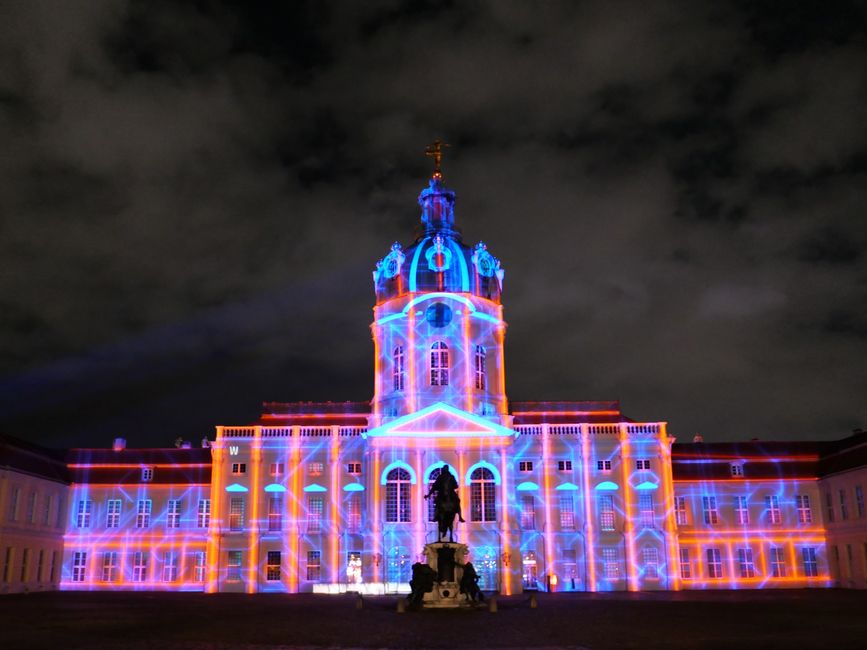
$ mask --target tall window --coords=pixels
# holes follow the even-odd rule
[[[165,551],[163,558],[163,565],[162,582],[175,582],[178,578],[178,556],[176,552],[172,551]]]
[[[856,504],[857,513],[859,518],[863,518],[865,514],[865,507],[864,494],[863,489],[861,485],[856,485],[854,489]]]
[[[13,486],[11,492],[9,508],[9,521],[16,521],[18,517],[19,502],[20,496],[20,488],[17,486]]]
[[[167,509],[167,528],[172,529],[180,528],[181,512],[181,500],[179,499],[168,500]]]
[[[848,519],[848,510],[846,490],[841,488],[839,491],[839,496],[841,519],[844,521]]]
[[[136,528],[149,528],[152,509],[152,500],[148,499],[138,500],[137,507]]]
[[[74,582],[84,582],[86,575],[86,569],[87,553],[83,551],[78,551],[73,553],[72,580]]]
[[[736,519],[736,523],[742,525],[749,524],[749,514],[747,498],[746,496],[734,496],[734,503]]]
[[[281,497],[277,496],[272,496],[269,498],[268,515],[268,530],[272,532],[282,530],[282,508],[283,502]]]
[[[806,577],[814,577],[818,576],[818,571],[816,551],[815,547],[802,547],[802,554],[803,572]]]
[[[133,582],[144,582],[147,578],[147,572],[148,556],[146,552],[141,551],[133,552],[133,574],[132,578]]]
[[[614,504],[612,495],[603,494],[598,496],[598,503],[600,526],[601,530],[606,531],[613,531],[615,528],[615,515]]]
[[[92,504],[92,500],[80,500],[78,504],[77,517],[77,528],[89,528],[91,524]]]
[[[230,550],[227,555],[227,581],[237,582],[241,580],[242,568],[242,551],[236,550]]]
[[[755,569],[753,559],[753,553],[751,548],[738,548],[738,558],[740,574],[740,578],[755,578]]]
[[[686,497],[681,496],[674,496],[674,503],[676,520],[676,524],[680,526],[684,526],[688,524],[687,515]]]
[[[719,548],[707,548],[706,553],[708,576],[710,578],[723,578],[721,555]]]
[[[445,386],[449,384],[449,356],[448,347],[444,342],[438,341],[431,346],[430,360],[430,384],[433,386]]]
[[[619,565],[617,557],[617,548],[607,547],[602,548],[602,554],[604,567],[605,577],[608,580],[617,580],[619,577]]]
[[[50,521],[50,513],[53,499],[51,495],[46,495],[44,501],[42,523],[43,525],[48,526]],[[857,495],[857,488],[856,493]]]
[[[121,499],[109,499],[107,502],[106,528],[119,528],[119,523],[121,511]]]
[[[522,530],[535,530],[536,526],[535,521],[535,498],[531,495],[523,495],[521,498],[521,517],[520,521]]]
[[[36,510],[37,492],[32,491],[29,496],[27,508],[27,521],[32,524],[36,522]]]
[[[809,495],[796,495],[796,502],[798,517],[798,522],[801,524],[812,524],[812,514]]]
[[[197,510],[197,528],[208,528],[210,524],[211,504],[210,499],[199,499]]]
[[[710,525],[716,525],[718,522],[718,513],[716,501],[716,496],[704,496],[702,498],[704,521],[705,524]]]
[[[230,501],[229,520],[229,525],[230,531],[239,531],[243,530],[245,522],[245,499],[242,497],[232,497]]]
[[[639,501],[640,523],[642,528],[653,528],[655,518],[654,516],[653,493],[649,491],[642,491],[639,496]]]
[[[396,391],[404,390],[405,384],[405,362],[404,349],[402,345],[397,345],[393,351],[393,389]]]
[[[827,521],[832,524],[835,520],[833,504],[833,498],[831,492],[826,492]]]
[[[204,582],[205,580],[206,562],[205,564],[206,555],[204,551],[197,551],[193,553],[194,557],[194,578],[195,582]]]
[[[771,524],[780,524],[782,520],[781,510],[779,504],[779,497],[775,495],[767,495],[765,499],[767,511],[768,523]]]
[[[475,388],[483,391],[486,387],[486,351],[484,346],[476,345],[475,348],[474,360],[475,376]]]
[[[496,521],[495,479],[490,469],[480,467],[473,471],[470,478],[471,521],[480,522],[491,522]]]
[[[572,494],[567,493],[560,495],[559,500],[560,524],[561,530],[566,531],[575,531],[575,521],[574,500]]]
[[[689,554],[689,548],[685,547],[681,547],[679,550],[679,559],[680,577],[683,579],[691,579],[691,564]]]
[[[347,523],[348,530],[352,532],[357,532],[361,530],[362,524],[362,494],[355,492],[350,494],[348,502]]]
[[[324,509],[324,500],[322,496],[316,495],[309,495],[307,501],[307,532],[313,534],[321,532]]]
[[[644,567],[644,577],[648,579],[658,579],[658,562],[658,548],[649,546],[642,549],[642,556]]]
[[[154,472],[154,467],[143,467],[141,471],[141,480],[144,482],[149,482],[153,480]]]
[[[321,574],[321,551],[308,551],[307,555],[306,574],[306,579],[309,581],[319,581]]]
[[[386,477],[386,522],[402,523],[411,522],[411,478],[409,472],[404,468],[399,467],[391,470]]]
[[[266,581],[279,581],[281,578],[281,551],[268,551],[266,561]]]
[[[776,547],[771,547],[770,550],[771,572],[773,577],[777,578],[786,577],[786,569],[784,548]]]

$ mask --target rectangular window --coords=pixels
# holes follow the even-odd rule
[[[636,459],[636,470],[650,470],[650,459]]]
[[[11,490],[10,502],[9,511],[9,521],[17,521],[19,508],[20,492],[20,488],[17,486],[13,486]]]
[[[559,460],[558,463],[558,471],[565,472],[572,471],[573,466],[571,460]]]
[[[750,523],[747,496],[734,496],[734,504],[736,519],[736,523],[740,525],[746,525]]]
[[[608,580],[617,580],[619,577],[619,564],[617,558],[617,548],[605,547],[602,550],[605,578]]]
[[[232,466],[231,473],[234,475],[241,475],[246,474],[246,463],[233,463]]]
[[[784,548],[776,547],[770,547],[770,553],[771,571],[773,577],[778,578],[786,577],[786,569]]]
[[[865,506],[863,489],[861,485],[856,485],[854,488],[856,507],[858,518],[863,518],[865,514]]]
[[[7,546],[5,550],[4,561],[3,573],[2,575],[3,583],[9,583],[12,571],[12,567],[14,550],[12,546]]]
[[[393,391],[400,391],[404,390],[405,377],[404,348],[400,345],[395,347],[393,355],[393,366],[392,370],[393,374]]]
[[[43,579],[44,557],[45,553],[44,549],[40,549],[38,554],[37,573],[37,580],[40,584]]]
[[[205,581],[206,566],[205,561],[206,555],[204,551],[198,551],[193,553],[194,557],[194,581],[200,583]]]
[[[779,524],[782,522],[782,518],[778,496],[774,495],[769,495],[765,497],[767,513],[767,520],[769,524]]]
[[[715,496],[703,496],[702,499],[704,522],[707,525],[716,525],[718,522],[718,514]]]
[[[34,491],[30,493],[27,506],[27,523],[34,524],[36,520],[36,512],[37,492]]]
[[[138,551],[133,553],[133,567],[132,582],[146,582],[148,575],[148,552]]]
[[[818,569],[816,551],[815,547],[802,547],[802,554],[803,572],[806,577],[818,577]]]
[[[691,579],[691,564],[689,554],[689,549],[685,547],[681,547],[679,550],[679,559],[680,577],[683,579]]]
[[[535,500],[533,496],[523,495],[521,498],[521,526],[522,530],[535,530]]]
[[[119,571],[118,552],[115,551],[103,552],[102,581],[105,582],[116,582],[119,577]]]
[[[284,475],[284,463],[279,462],[275,462],[270,464],[270,475],[276,477]]]
[[[609,495],[598,495],[598,504],[600,524],[601,531],[611,531],[615,530],[615,514],[613,496]]]
[[[348,462],[347,465],[347,473],[351,475],[361,475],[362,471],[362,466],[360,462]]]
[[[58,499],[57,517],[56,518],[55,527],[59,529],[65,527],[65,501],[63,496],[61,495]]]
[[[798,522],[801,524],[812,524],[812,514],[809,495],[796,495],[796,502],[798,517]]]
[[[738,557],[740,576],[742,578],[755,578],[755,569],[753,561],[753,553],[751,548],[738,548]]]
[[[347,526],[349,531],[356,532],[360,531],[362,526],[362,494],[355,492],[357,493],[351,493],[348,504],[347,521]]]
[[[308,474],[311,476],[319,476],[323,474],[324,470],[324,464],[321,462],[309,462],[308,465]]]
[[[245,499],[242,497],[232,497],[230,500],[229,523],[229,527],[230,531],[241,531],[244,529],[245,521]]]
[[[575,519],[574,500],[572,494],[569,493],[565,494],[561,494],[559,498],[560,526],[562,531],[574,531],[576,526]]]
[[[281,581],[281,551],[268,551],[266,561],[266,581]]]
[[[277,496],[272,496],[269,498],[268,521],[268,530],[272,532],[279,531],[282,529],[282,516],[283,502],[281,497]]]
[[[848,508],[846,490],[844,489],[840,489],[839,494],[840,510],[841,520],[844,521],[848,519]]]
[[[42,523],[44,526],[48,526],[50,521],[50,513],[53,499],[51,495],[46,495],[44,499],[43,512]]]
[[[827,522],[832,524],[835,520],[833,504],[833,498],[831,492],[826,492]]]
[[[611,472],[611,460],[597,460],[597,471],[602,472]]]
[[[121,499],[107,499],[106,516],[106,528],[118,528],[119,526],[121,511]]]
[[[730,473],[732,477],[744,477],[744,472],[743,465],[739,463],[731,463],[730,466]]]
[[[152,500],[148,499],[143,499],[138,501],[137,507],[136,528],[149,528],[152,510]]]
[[[241,580],[242,568],[242,551],[238,551],[228,551],[227,558],[227,581],[238,582]]]
[[[642,550],[642,558],[644,566],[644,577],[647,579],[658,579],[658,549],[655,547],[644,547]]]
[[[72,579],[73,582],[84,582],[86,577],[86,572],[87,552],[81,551],[73,552]]]
[[[676,524],[680,526],[684,526],[688,524],[687,513],[686,498],[682,496],[676,496],[674,499],[674,503],[676,520]]]
[[[708,548],[706,551],[708,578],[722,578],[723,574],[721,556],[720,550],[717,548]]]
[[[319,581],[321,573],[321,551],[308,551],[307,555],[306,574],[306,579],[309,581]]]
[[[141,478],[142,482],[150,482],[153,480],[154,472],[154,467],[143,467],[141,473]]]
[[[533,461],[519,461],[519,472],[533,472]]]
[[[78,528],[82,529],[90,527],[92,510],[92,500],[80,500],[78,504],[77,518],[76,519]]]
[[[172,551],[165,551],[163,559],[163,563],[162,582],[175,582],[178,578],[178,554]]]
[[[29,581],[29,570],[31,551],[28,547],[23,550],[22,558],[20,580],[23,584]]]
[[[309,495],[307,501],[307,532],[313,534],[321,532],[324,509],[324,500],[322,496]]]
[[[168,500],[167,515],[167,528],[172,529],[180,528],[181,514],[181,499]]]
[[[197,528],[208,528],[210,524],[211,507],[211,503],[210,499],[199,499],[197,510]]]
[[[640,524],[642,528],[650,528],[654,527],[655,521],[655,513],[653,501],[653,493],[645,490],[640,492],[639,499]]]
[[[57,560],[58,552],[53,550],[52,554],[50,567],[49,580],[52,583],[54,583],[56,574]]]
[[[432,346],[430,354],[430,386],[447,386],[449,383],[449,354],[448,347],[443,342],[435,342]]]

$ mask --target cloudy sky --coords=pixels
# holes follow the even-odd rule
[[[619,399],[630,418],[667,421],[680,441],[701,432],[706,440],[840,438],[867,422],[867,10],[858,2],[490,2],[197,3],[10,0],[0,12],[0,430],[49,445],[105,445],[121,434],[134,445],[167,445],[179,436],[196,440],[220,424],[243,424],[256,418],[262,400],[368,400],[372,394],[371,269],[395,239],[409,245],[418,216],[417,197],[431,171],[423,146],[439,136],[452,144],[444,164],[446,182],[458,192],[457,221],[470,244],[483,239],[506,268],[507,390],[513,400]]]

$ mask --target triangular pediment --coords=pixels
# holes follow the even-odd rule
[[[367,437],[405,437],[412,438],[435,437],[497,437],[510,438],[516,436],[514,431],[484,418],[456,408],[442,402],[438,403],[386,423],[367,432]]]

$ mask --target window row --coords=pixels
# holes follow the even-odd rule
[[[325,468],[325,464],[320,461],[315,461],[307,463],[307,474],[311,476],[320,476],[324,474]],[[281,462],[270,463],[269,472],[270,476],[278,477],[285,475],[285,463]],[[346,462],[346,472],[351,475],[362,475],[362,466],[361,462],[355,461]],[[243,462],[233,462],[231,465],[231,474],[236,476],[247,474],[247,463]]]
[[[3,584],[9,584],[17,579],[22,583],[27,583],[33,579],[40,584],[46,579],[50,584],[55,581],[58,556],[58,551],[48,551],[40,549],[34,554],[31,548],[23,548],[20,557],[20,565],[15,568],[16,550],[13,546],[6,546],[3,555],[3,567],[0,576]]]
[[[40,500],[38,491],[32,490],[25,497],[20,486],[13,484],[10,489],[7,516],[8,522],[19,522],[33,525],[52,526],[62,529],[64,521],[64,499],[63,495],[43,494]]]
[[[522,473],[529,473],[534,471],[536,461],[529,460],[518,462],[518,471]],[[599,460],[595,462],[597,472],[606,473],[611,472],[612,464],[612,460]],[[573,460],[556,460],[557,470],[561,472],[568,472],[573,470]],[[650,460],[645,458],[639,458],[635,460],[635,470],[642,471],[650,470]]]
[[[449,386],[450,361],[448,344],[441,341],[435,341],[430,348],[430,371],[429,380],[431,386]],[[406,354],[403,345],[396,345],[392,351],[392,369],[393,391],[403,391],[406,386]],[[485,390],[487,385],[486,372],[486,350],[484,346],[474,345],[473,367],[474,387],[479,390]]]
[[[783,514],[779,495],[765,495],[763,501],[763,521],[768,524],[779,525],[783,523]],[[714,495],[701,496],[702,519],[705,525],[716,525],[720,523],[720,513],[719,506],[723,500]],[[734,522],[738,525],[747,525],[751,523],[750,514],[751,503],[747,495],[733,495],[730,502],[734,516]],[[795,495],[795,505],[798,523],[806,525],[813,523],[813,517],[810,499],[809,495]],[[687,498],[683,496],[675,496],[674,501],[675,517],[677,525],[684,526],[689,524]]]
[[[850,517],[849,493],[845,488],[841,488],[836,491],[836,498],[834,491],[829,490],[825,492],[827,519],[828,523],[834,523],[836,518],[835,505],[835,497],[839,508],[840,521],[847,521]],[[861,485],[856,485],[853,489],[854,502],[855,506],[855,513],[858,519],[865,518],[865,507],[864,492]]]
[[[90,576],[90,580],[108,583],[121,582],[124,575],[128,582],[138,583],[151,581],[172,582],[179,582],[183,569],[181,565],[182,554],[176,551],[165,551],[156,555],[146,551],[136,551],[129,553],[123,553],[116,551],[107,551],[98,554],[99,563],[94,574]],[[85,582],[88,578],[88,551],[78,551],[73,553],[71,578],[73,582]],[[187,566],[192,567],[191,580],[200,583],[205,582],[206,568],[206,555],[203,550],[188,554]],[[153,554],[159,559],[159,566],[151,567]],[[150,570],[156,570],[156,575],[151,575]],[[125,558],[125,566],[120,565]]]
[[[150,528],[152,523],[152,512],[153,504],[151,499],[139,499],[136,504],[134,524],[135,528],[142,529]],[[123,505],[123,499],[108,499],[105,503],[105,529],[113,529],[120,527]],[[93,500],[85,499],[78,501],[75,517],[76,528],[87,529],[93,526]],[[179,499],[171,499],[167,501],[165,516],[165,523],[167,529],[177,529],[181,527],[182,506],[183,500]],[[199,499],[197,503],[195,523],[196,528],[206,529],[210,526],[211,506],[211,499]]]
[[[735,548],[735,576],[744,579],[752,579],[760,576],[755,564],[753,548]],[[706,577],[713,579],[724,578],[726,573],[721,548],[707,548],[704,552],[704,564]],[[781,547],[770,547],[769,552],[768,577],[779,578],[786,578],[790,570],[786,555],[785,549]],[[801,572],[804,577],[818,577],[817,551],[816,547],[801,547]],[[683,547],[679,548],[679,561],[680,577],[686,581],[698,577],[694,573],[690,548]]]

